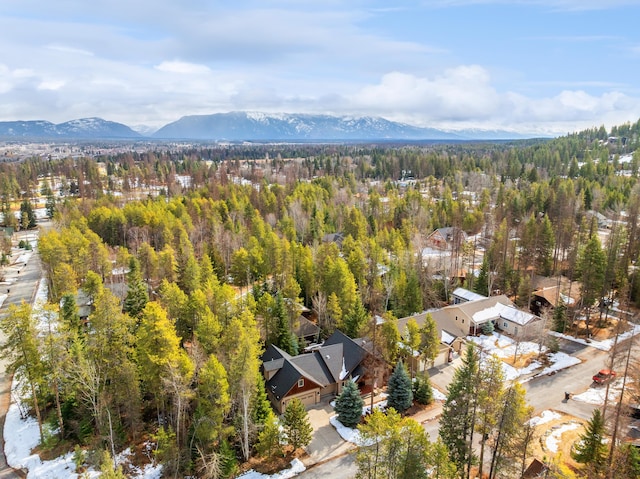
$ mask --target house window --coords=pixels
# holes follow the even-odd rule
[[[462,324],[464,324],[464,319],[462,319]]]
[[[301,378],[297,380],[299,381],[298,382],[297,384],[299,388],[305,387],[304,386],[304,380],[305,379]]]
[[[508,323],[506,322],[504,322],[503,325],[504,328],[508,328]]]

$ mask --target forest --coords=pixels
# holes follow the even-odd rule
[[[233,477],[253,460],[269,460],[309,442],[304,409],[285,413],[279,430],[265,390],[260,357],[270,343],[294,356],[308,345],[294,334],[299,316],[306,308],[319,328],[318,343],[338,329],[352,338],[371,337],[376,315],[385,319],[380,356],[392,372],[403,356],[396,319],[449,303],[453,288],[462,285],[485,296],[503,292],[522,308],[530,307],[533,275],[568,278],[581,284],[581,302],[558,309],[548,327],[565,332],[586,315],[586,329],[602,327],[602,315],[591,315],[603,304],[640,305],[640,287],[636,265],[640,249],[639,122],[607,129],[599,127],[551,140],[440,144],[263,145],[185,148],[59,160],[36,157],[18,163],[0,163],[0,209],[5,227],[20,229],[40,228],[38,248],[48,290],[48,328],[37,323],[28,304],[11,310],[0,325],[8,339],[1,349],[30,397],[30,405],[52,450],[116,450],[150,441],[167,477]],[[529,413],[518,385],[509,386],[497,373],[475,382],[478,358],[467,350],[464,371],[458,372],[458,402],[447,400],[448,418],[465,417],[474,424],[462,431],[460,421],[451,421],[422,462],[436,461],[440,471],[423,477],[468,477],[474,453],[467,450],[466,437],[476,431],[498,431],[490,477],[512,477],[527,449],[523,418]],[[428,234],[444,226],[458,228],[474,240],[456,244],[453,265],[465,275],[437,268],[423,258]],[[376,422],[400,435],[414,427],[392,413],[387,417],[373,416],[363,434],[377,435]],[[640,465],[638,455],[623,449],[610,456],[619,469]],[[605,454],[596,465],[592,457],[576,477],[604,477]],[[430,356],[434,339],[425,331],[413,346]],[[610,220],[605,243],[600,239],[595,212]],[[383,477],[368,468],[372,457],[364,455],[360,477]],[[33,210],[44,208],[52,226],[42,229]],[[504,406],[499,412],[488,406],[496,390]],[[468,404],[481,397],[473,409],[457,410],[465,397]],[[552,477],[568,477],[560,466]],[[11,252],[4,241],[2,262]],[[384,477],[410,477],[387,471]],[[81,316],[81,306],[89,306],[90,314]]]

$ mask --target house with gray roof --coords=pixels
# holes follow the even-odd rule
[[[458,304],[476,300],[485,299],[487,296],[482,295],[461,287],[459,287],[454,290],[452,294],[453,298],[453,304]]]
[[[322,400],[339,394],[348,380],[364,383],[365,368],[363,364],[368,354],[362,347],[341,332],[336,330],[318,349],[295,356],[290,355],[273,344],[269,345],[262,357],[262,368],[266,383],[267,394],[277,412],[282,413],[286,407],[287,403],[296,397],[307,407],[318,403]]]

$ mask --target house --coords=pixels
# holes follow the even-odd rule
[[[599,229],[610,229],[613,223],[611,220],[601,213],[593,210],[588,210],[585,214],[587,218],[591,219],[595,218],[597,225]]]
[[[462,350],[463,344],[463,339],[445,330],[439,328],[440,340],[440,347],[437,355],[434,361],[426,362],[416,353],[410,355],[407,366],[410,370],[421,372],[436,366],[446,365],[452,361],[454,352],[458,353]],[[433,314],[433,311],[431,311],[399,319],[397,324],[399,333],[403,339],[408,332],[407,325],[409,320],[414,319],[419,327],[423,327],[427,314]]]
[[[318,403],[322,400],[339,394],[347,381],[353,380],[364,385],[365,368],[363,364],[367,356],[367,352],[353,340],[337,330],[324,342],[322,346],[310,352],[294,356],[290,355],[273,344],[269,345],[262,357],[262,367],[266,383],[267,395],[278,413],[282,413],[290,400],[297,398],[302,401],[307,407]]]
[[[462,243],[467,240],[467,235],[461,228],[455,227],[446,227],[437,229],[430,234],[426,239],[426,247],[442,250],[451,250],[458,249]]]
[[[303,340],[306,344],[317,340],[319,336],[320,332],[320,327],[315,323],[311,321],[302,315],[298,316],[298,317],[294,326],[294,333],[299,340]]]
[[[400,332],[405,326],[407,321],[413,317],[421,327],[427,314],[431,314],[437,325],[440,333],[445,332],[454,338],[464,338],[470,335],[477,335],[482,333],[484,325],[489,322],[493,323],[494,328],[502,330],[517,339],[532,337],[538,334],[544,326],[543,321],[537,316],[517,309],[505,294],[452,305],[410,317],[399,319],[398,324]]]
[[[461,287],[457,287],[452,293],[453,299],[452,304],[459,304],[463,303],[482,299],[486,299],[486,296],[476,293]]]
[[[535,314],[540,316],[545,309],[553,310],[560,302],[569,307],[575,306],[580,302],[582,284],[576,281],[570,281],[567,277],[550,278],[538,276],[534,278],[534,287],[535,289],[532,293],[531,311]]]
[[[531,463],[527,468],[524,473],[522,477],[525,479],[531,479],[538,478],[547,477],[548,469],[547,465],[536,458],[534,458]]]
[[[334,243],[341,249],[345,237],[344,233],[340,232],[335,233],[325,234],[322,239],[323,244],[324,243]]]

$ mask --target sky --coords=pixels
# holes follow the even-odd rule
[[[353,116],[378,116],[419,126],[447,129],[474,128],[557,135],[603,125],[608,127],[640,120],[640,0],[399,0],[382,2],[377,0],[1,0],[0,9],[0,121],[40,119],[58,123],[78,118],[99,117],[133,126],[159,127],[187,115],[240,111],[258,111],[270,113],[316,113]]]

